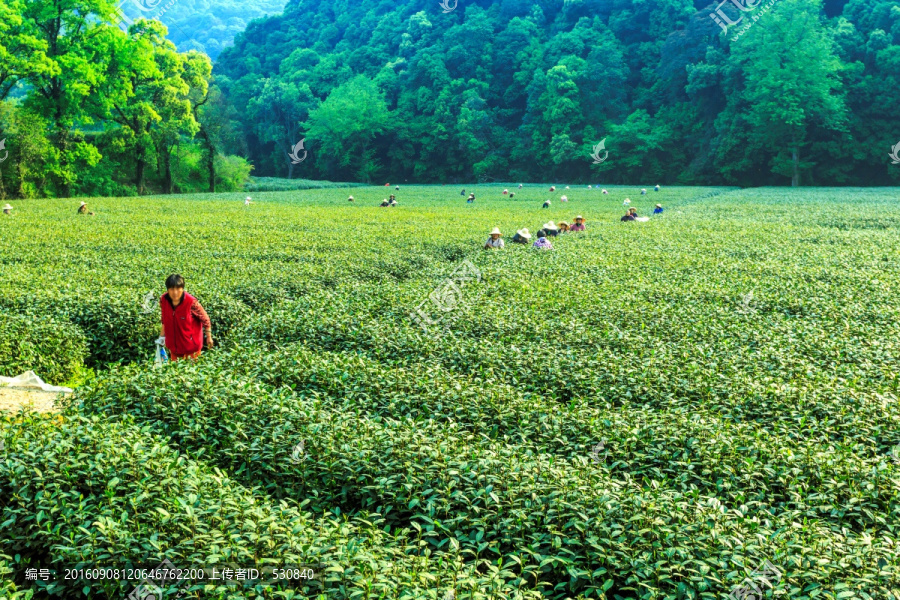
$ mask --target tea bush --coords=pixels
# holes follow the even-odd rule
[[[438,599],[443,588],[412,583],[461,574],[476,588],[503,598],[529,592],[549,599],[583,598],[672,600],[726,597],[767,559],[784,573],[766,597],[839,600],[900,599],[896,524],[900,515],[899,309],[894,298],[900,279],[897,190],[732,189],[670,188],[641,198],[638,188],[572,189],[563,204],[542,186],[358,187],[349,190],[313,189],[253,194],[255,204],[245,208],[242,194],[92,201],[95,217],[78,219],[63,200],[20,205],[0,226],[0,306],[14,314],[69,321],[86,332],[90,364],[101,372],[69,400],[65,419],[97,418],[96,445],[116,451],[126,431],[166,441],[201,472],[222,473],[232,493],[266,507],[303,505],[312,521],[353,522],[369,553],[382,558],[401,552],[414,561],[386,584]],[[197,363],[148,368],[159,315],[141,310],[141,299],[177,271],[211,314],[218,344]],[[579,215],[587,216],[587,231],[554,238],[551,252],[508,243],[513,231]],[[430,303],[465,259],[481,274],[453,292],[447,312]],[[662,201],[666,212],[643,224],[618,221],[626,195],[642,215]],[[410,315],[419,306],[432,317],[449,316],[448,326],[423,329]],[[480,250],[493,225],[508,235],[504,251]],[[35,521],[40,505],[23,507],[21,524]],[[399,195],[395,208],[376,207],[389,192]],[[26,587],[20,563],[11,562],[17,586]],[[165,511],[180,496],[157,493]],[[192,552],[203,554],[215,545],[200,538]],[[115,502],[140,502],[137,487]],[[477,192],[477,203],[466,205],[461,188]],[[173,548],[190,540],[167,531]],[[153,539],[142,524],[133,538]],[[360,520],[377,521],[378,534]],[[107,368],[115,360],[137,364]]]
[[[832,589],[869,590],[867,575],[833,563],[811,565],[787,552],[789,548],[821,549],[839,544],[848,554],[844,561],[895,562],[894,535],[889,528],[871,532],[853,533],[794,505],[770,515],[761,499],[748,495],[730,509],[712,495],[671,490],[663,479],[641,486],[626,472],[616,479],[584,458],[569,460],[547,454],[529,439],[542,421],[525,421],[517,437],[468,432],[453,420],[373,415],[365,406],[336,405],[316,391],[301,399],[284,389],[269,393],[244,379],[225,377],[219,364],[202,365],[182,365],[162,371],[117,371],[108,379],[82,391],[72,408],[93,414],[131,418],[174,441],[189,454],[208,453],[208,459],[274,496],[310,500],[320,510],[376,510],[392,523],[424,530],[435,549],[457,542],[471,556],[514,565],[515,584],[525,583],[559,599],[577,594],[595,597],[605,590],[636,591],[651,580],[659,593],[675,593],[683,579],[702,592],[725,593],[745,576],[736,569],[766,560],[755,546],[733,545],[725,540],[761,539],[785,568],[787,580]],[[291,452],[301,440],[310,457],[295,464]],[[224,363],[265,358],[244,356],[224,359]],[[685,562],[705,565],[698,576]],[[805,525],[796,531],[791,524],[800,519]],[[669,552],[676,539],[679,552]]]
[[[515,595],[501,583],[461,565],[458,553],[423,554],[408,531],[381,531],[379,515],[362,515],[357,519],[314,518],[295,504],[268,502],[221,474],[175,452],[147,429],[74,416],[61,422],[41,417],[18,418],[1,426],[0,437],[5,443],[5,458],[0,467],[0,549],[16,556],[17,568],[48,568],[57,581],[36,584],[52,595],[71,597],[123,594],[124,581],[60,580],[66,568],[135,567],[154,568],[165,557],[178,568],[202,568],[229,562],[243,566],[278,565],[327,565],[324,577],[294,588],[299,597],[317,594],[324,598],[352,598],[364,593],[373,598],[416,598],[453,589],[461,594],[468,589],[481,598],[507,598]],[[192,589],[206,598],[232,598],[236,595],[224,585],[210,589],[198,582]],[[245,589],[246,597],[267,597],[266,593]],[[484,590],[498,590],[493,596]]]
[[[13,377],[31,369],[39,376],[49,383],[60,384],[66,382],[83,366],[87,349],[84,335],[79,328],[67,322],[44,318],[30,318],[25,316],[0,312],[0,376]]]

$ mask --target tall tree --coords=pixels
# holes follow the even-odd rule
[[[106,78],[91,103],[98,118],[106,118],[119,126],[118,133],[124,147],[132,152],[134,161],[134,182],[140,195],[145,191],[147,166],[157,148],[156,142],[160,142],[166,160],[169,145],[179,130],[193,136],[198,128],[187,97],[191,87],[185,79],[185,56],[177,53],[173,44],[166,40],[166,28],[157,21],[140,20],[129,27],[129,36],[117,36],[111,45],[110,75]],[[163,166],[171,187],[171,177],[168,164]],[[154,140],[154,128],[161,129]]]
[[[841,64],[835,53],[832,38],[821,22],[821,0],[780,0],[768,13],[762,14],[752,27],[732,45],[731,60],[733,67],[739,74],[737,81],[743,88],[739,94],[740,102],[730,108],[744,112],[745,132],[750,147],[767,147],[777,149],[772,162],[772,172],[791,177],[792,186],[799,186],[803,169],[811,167],[814,163],[801,160],[816,128],[840,130],[845,122],[846,113],[840,76]]]
[[[385,102],[383,95],[374,82],[363,76],[359,76],[336,88],[320,106],[312,110],[306,123],[307,137],[315,142],[319,155],[317,163],[327,163],[333,156],[338,168],[350,168],[352,173],[369,183],[378,171],[379,163],[375,155],[375,141],[377,136],[392,130],[393,120]]]
[[[108,38],[115,28],[108,24],[114,13],[114,5],[108,0],[29,0],[21,6],[22,23],[20,31],[24,39],[35,39],[33,43],[42,53],[39,62],[32,65],[25,73],[25,80],[37,92],[28,96],[28,104],[39,114],[51,120],[56,151],[54,158],[57,164],[54,175],[62,195],[68,197],[71,193],[71,186],[78,179],[78,164],[96,164],[100,157],[95,147],[70,134],[74,126],[92,121],[85,108],[87,99],[96,93],[105,80],[109,56],[106,52]]]

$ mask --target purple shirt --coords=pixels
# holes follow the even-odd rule
[[[547,249],[553,249],[552,245],[549,240],[541,236],[532,246],[536,248]]]
[[[570,227],[570,231],[584,231],[585,229],[585,225],[583,224],[575,224]]]

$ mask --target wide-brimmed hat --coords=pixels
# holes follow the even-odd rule
[[[608,194],[608,191],[605,189],[603,189],[602,192],[604,194]]]
[[[86,205],[86,202],[83,201],[79,204],[82,206]]]
[[[568,223],[564,221],[560,221],[558,224],[558,227],[564,227],[562,226],[569,227],[569,225]]]
[[[516,233],[522,237],[526,239],[530,239],[531,235],[526,227],[522,229],[517,231]]]
[[[3,208],[3,210],[11,210],[13,207],[9,204],[7,202]]]
[[[581,220],[585,220],[583,216],[579,215],[578,215],[573,219],[576,221]]]
[[[559,228],[551,221],[549,221],[543,225],[542,228],[546,230],[555,230]]]
[[[492,235],[497,234],[502,236],[502,234],[499,228],[498,227],[494,227],[490,233],[490,235]]]
[[[659,204],[656,204],[656,208],[657,207],[661,208],[662,207],[661,204],[657,203]]]

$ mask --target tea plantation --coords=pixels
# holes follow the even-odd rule
[[[174,567],[316,565],[316,579],[251,585],[212,581],[168,582],[162,591],[171,598],[482,599],[900,599],[900,302],[900,189],[667,188],[642,196],[639,188],[571,186],[507,185],[334,188],[255,193],[250,207],[235,195],[93,199],[94,216],[76,215],[77,201],[21,201],[0,225],[0,376],[32,369],[51,383],[75,385],[58,414],[6,413],[0,423],[0,598],[127,598],[138,581],[65,575],[73,569],[154,567],[166,558]],[[212,319],[216,345],[197,360],[153,366],[153,341],[159,334],[158,307],[142,305],[149,291],[158,298],[170,273],[180,273]],[[510,243],[515,230],[573,218],[583,214],[588,230],[555,237],[548,252]],[[625,197],[644,216],[659,202],[666,209],[646,222],[620,222]],[[495,225],[505,233],[506,249],[486,252],[481,247]],[[31,569],[48,570],[49,579],[27,577]],[[399,206],[377,207],[392,192]],[[467,205],[461,189],[478,197]]]

